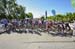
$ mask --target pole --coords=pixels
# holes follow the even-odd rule
[[[45,11],[45,14],[47,20],[47,11]]]

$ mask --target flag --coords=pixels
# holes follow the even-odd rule
[[[75,0],[71,0],[72,7],[75,8]]]

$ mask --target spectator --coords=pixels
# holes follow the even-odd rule
[[[4,24],[5,25],[5,29],[8,25],[8,20],[4,18],[4,19],[1,20],[1,24]]]

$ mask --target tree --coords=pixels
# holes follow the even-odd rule
[[[9,19],[12,18],[10,19],[14,18],[18,18],[19,15],[22,16],[26,15],[25,14],[24,10],[25,12],[25,7],[22,6],[17,4],[16,1],[17,0],[0,0],[0,15],[1,15],[5,14],[3,15]]]
[[[56,16],[56,20],[59,21],[63,21],[63,15],[59,14],[57,15]]]
[[[6,3],[4,4],[3,2],[4,2],[4,0],[0,0],[0,18],[6,18],[6,16],[5,16],[5,5]],[[5,1],[6,2],[6,1]]]
[[[42,16],[41,19],[44,20],[45,20],[45,16]]]
[[[24,19],[26,17],[25,14],[25,7],[22,7],[21,4],[18,8],[17,10],[16,8],[17,12],[17,13],[20,19]]]
[[[68,18],[68,21],[73,21],[73,14],[71,13],[66,13],[66,17]]]
[[[30,11],[28,14],[26,14],[27,17],[33,19],[33,15]]]
[[[75,20],[75,11],[73,14],[73,20]]]

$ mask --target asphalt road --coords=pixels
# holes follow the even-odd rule
[[[73,42],[44,42],[46,43],[42,42],[44,43],[40,42],[36,43],[37,42],[32,43],[20,42],[14,41],[16,42],[10,41],[3,41],[5,42],[0,42],[0,49],[75,49],[75,43]]]
[[[10,35],[6,34],[2,34],[1,36],[0,34],[0,49],[75,49],[75,42],[72,41],[75,40],[75,37],[58,37],[60,36],[54,37],[53,36],[46,34],[44,34],[41,36],[35,34],[31,35],[33,34],[8,34]]]

